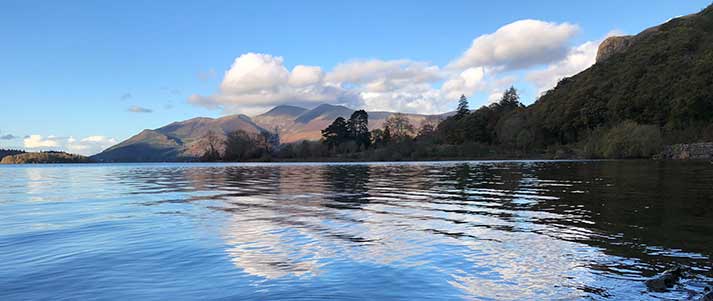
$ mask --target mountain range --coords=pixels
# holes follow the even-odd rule
[[[321,130],[325,128],[338,117],[348,118],[356,110],[343,106],[326,104],[322,104],[310,109],[296,106],[284,105],[277,106],[265,113],[251,117],[241,114],[231,115],[219,118],[212,118],[200,117],[172,123],[156,129],[147,129],[93,156],[95,160],[105,162],[145,162],[190,161],[195,160],[203,154],[203,142],[209,131],[220,137],[225,137],[228,133],[239,130],[251,133],[258,133],[264,131],[279,133],[281,143],[292,143],[304,140],[319,140],[321,136]],[[404,114],[414,126],[420,126],[424,121],[436,122],[452,114],[447,113],[438,115]],[[371,129],[381,128],[388,117],[396,113],[380,111],[369,112],[369,125]]]

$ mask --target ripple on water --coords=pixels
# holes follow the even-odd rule
[[[713,167],[684,162],[648,162],[644,161],[528,162],[481,162],[378,164],[126,164],[1,167],[0,176],[5,184],[0,193],[0,272],[0,298],[5,299],[165,298],[210,299],[494,299],[531,300],[687,298],[701,291],[705,283],[712,281],[713,225]],[[665,293],[647,293],[643,280],[675,264],[688,268],[680,285]]]

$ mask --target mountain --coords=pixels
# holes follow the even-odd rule
[[[545,93],[529,108],[535,124],[541,126],[547,145],[575,143],[597,128],[609,128],[628,121],[660,127],[666,143],[693,142],[712,138],[713,134],[713,33],[713,5],[698,13],[673,19],[663,24],[648,29],[634,36],[615,37],[605,40],[600,46],[596,64],[572,77],[561,80],[555,88]]]
[[[231,115],[215,119],[202,117],[172,123],[154,130],[147,129],[134,136],[91,157],[97,161],[108,162],[143,162],[180,161],[193,160],[203,154],[203,145],[206,137],[210,131],[219,137],[224,137],[227,133],[239,130],[255,133],[265,130],[257,125],[247,115]]]
[[[317,140],[321,138],[321,131],[334,121],[335,118],[342,117],[348,119],[355,110],[344,106],[326,104],[322,104],[310,110],[304,109],[298,110],[293,106],[278,106],[263,114],[255,116],[252,118],[260,127],[274,131],[276,128],[280,134],[281,142],[286,143],[290,143],[305,140]],[[414,126],[418,127],[426,120],[437,122],[441,119],[449,116],[449,113],[438,115],[404,114]],[[392,112],[374,111],[369,113],[369,127],[372,129],[381,128],[387,118],[393,114]],[[288,112],[292,114],[282,113]]]
[[[338,117],[348,118],[355,110],[343,106],[323,104],[311,109],[287,105],[277,106],[265,113],[252,117],[244,115],[231,115],[215,119],[202,117],[172,123],[161,128],[144,130],[138,134],[93,156],[95,160],[103,162],[151,162],[174,161],[189,161],[194,160],[201,156],[204,151],[205,139],[209,132],[213,132],[220,138],[224,138],[228,133],[239,130],[255,133],[266,131],[280,133],[281,143],[290,143],[305,140],[320,140],[322,131]],[[429,120],[436,122],[449,114],[437,115],[403,114],[416,126],[420,126],[424,121]],[[370,120],[369,126],[373,129],[382,127],[386,119],[393,113],[389,112],[369,112]]]

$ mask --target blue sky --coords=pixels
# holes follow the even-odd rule
[[[234,113],[255,114],[277,104],[290,103],[308,106],[323,102],[338,103],[375,110],[393,110],[428,113],[448,111],[456,105],[452,95],[463,93],[470,97],[473,107],[485,104],[504,87],[512,84],[521,91],[524,103],[530,103],[559,76],[570,75],[591,64],[592,49],[608,34],[632,34],[676,16],[697,12],[709,4],[708,0],[674,1],[531,1],[253,1],[26,1],[5,0],[0,3],[0,90],[0,138],[0,147],[35,149],[60,149],[89,154],[143,130],[198,116],[218,116]],[[514,47],[531,47],[524,53]]]

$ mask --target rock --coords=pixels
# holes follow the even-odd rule
[[[606,39],[599,45],[596,58],[596,62],[600,62],[605,60],[616,54],[623,52],[631,46],[633,40],[633,36],[613,36]]]
[[[663,152],[659,154],[654,157],[656,159],[663,159],[686,160],[709,160],[713,159],[713,143],[695,143],[691,144],[681,144],[665,146]]]
[[[646,286],[651,290],[658,292],[665,291],[669,288],[672,288],[678,281],[682,275],[682,268],[677,266],[666,271],[650,279],[645,281]]]
[[[709,286],[708,286],[704,288],[704,290],[703,295],[699,298],[696,300],[701,301],[713,301],[713,287]]]

